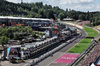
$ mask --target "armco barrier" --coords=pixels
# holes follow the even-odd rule
[[[70,42],[64,43],[52,50],[42,56],[40,56],[39,58],[32,60],[34,61],[27,64],[23,65],[26,66],[33,66],[44,59],[50,56],[59,50],[64,47],[78,38],[83,34],[80,34],[80,35],[72,39]]]

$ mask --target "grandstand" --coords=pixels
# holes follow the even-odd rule
[[[79,65],[80,66],[100,66],[100,55],[99,57],[100,53],[100,43],[96,45],[88,55],[87,53],[87,55],[82,61]]]

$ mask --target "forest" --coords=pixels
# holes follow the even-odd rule
[[[5,0],[0,0],[0,16],[9,16],[24,17],[39,18],[45,18],[54,19],[58,19],[63,20],[63,18],[71,18],[75,20],[89,20],[91,25],[95,26],[100,24],[100,12],[99,11],[91,12],[87,11],[87,12],[76,11],[76,10],[66,8],[65,10],[62,9],[57,6],[53,6],[46,4],[41,3],[43,2],[39,2],[33,3],[34,2],[30,3],[15,3],[9,2]]]

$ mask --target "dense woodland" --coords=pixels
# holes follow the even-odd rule
[[[0,0],[0,16],[18,16],[25,17],[40,18],[48,18],[52,19],[50,18],[56,19],[60,18],[62,21],[62,19],[67,17],[68,18],[72,18],[76,20],[80,19],[81,20],[89,20],[92,22],[90,24],[94,25],[92,26],[99,25],[100,23],[100,19],[99,21],[100,17],[100,12],[96,11],[98,12],[88,12],[90,11],[86,12],[77,11],[70,9],[66,8],[66,10],[64,10],[60,8],[57,6],[52,7],[51,5],[50,5],[45,4],[44,6],[42,2],[30,3],[15,3],[9,2],[5,0]]]
[[[27,37],[31,37],[30,38],[34,37],[34,39],[42,37],[44,34],[44,33],[37,31],[32,31],[32,28],[29,26],[22,26],[18,25],[18,26],[11,27],[7,27],[3,28],[5,27],[0,27],[0,45],[1,43],[3,47],[6,43],[7,44],[10,39],[19,40],[21,41],[23,39],[27,39]]]

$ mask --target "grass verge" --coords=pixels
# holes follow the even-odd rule
[[[83,40],[78,43],[78,44],[73,47],[68,51],[66,52],[69,53],[81,53],[91,44],[92,40],[93,39],[84,38]],[[99,33],[97,31],[93,29],[88,27],[84,27],[83,31],[84,30],[85,30],[87,34],[87,37],[94,37]]]
[[[94,37],[99,33],[97,31],[93,29],[88,27],[84,27],[83,31],[84,30],[85,30],[87,34],[87,37]]]
[[[69,53],[80,53],[84,51],[89,45],[90,44],[86,45],[76,45],[67,52]]]

